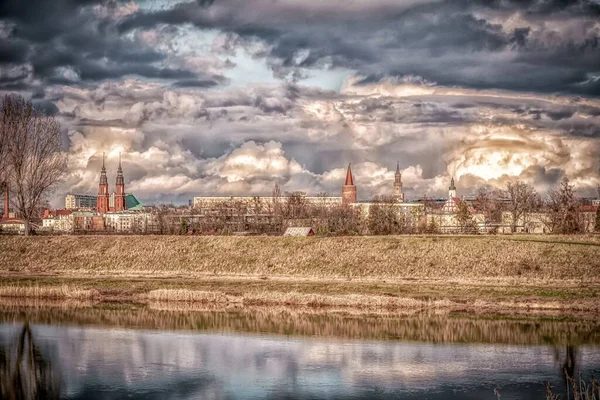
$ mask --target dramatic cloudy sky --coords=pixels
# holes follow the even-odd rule
[[[508,179],[526,180],[544,192],[567,173],[582,195],[594,195],[600,179],[600,0],[521,0],[454,0],[205,0],[189,1],[153,0],[117,1],[87,0],[4,0],[0,2],[0,91],[23,93],[60,120],[69,157],[70,175],[57,191],[57,197],[67,192],[96,193],[102,154],[106,151],[110,184],[114,182],[118,153],[122,152],[127,188],[145,203],[161,201],[185,202],[195,195],[240,194],[269,194],[276,180],[287,190],[339,194],[347,163],[352,163],[360,199],[391,193],[395,163],[399,161],[408,198],[446,194],[450,174],[455,174],[460,194],[468,194],[482,185],[503,186]]]

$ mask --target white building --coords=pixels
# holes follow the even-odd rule
[[[270,196],[201,196],[193,198],[193,208],[206,208],[225,203],[235,203],[237,202],[249,205],[258,205],[267,208],[273,205],[274,201],[274,197]],[[296,193],[288,194],[286,193],[279,198],[279,201],[283,204],[294,195],[299,197],[307,203],[313,205],[333,206],[342,204],[342,197],[332,196],[307,196],[303,193]]]
[[[154,228],[157,223],[156,220],[156,216],[149,213],[131,212],[109,212],[104,215],[106,229],[107,231],[129,233],[150,233]]]

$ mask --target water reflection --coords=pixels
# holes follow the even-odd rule
[[[32,352],[24,351],[20,362],[27,363],[29,358],[48,361],[40,364],[45,373],[36,373],[33,381],[37,396],[28,388],[11,398],[54,398],[61,389],[60,397],[72,399],[116,398],[239,399],[371,398],[440,399],[450,398],[467,399],[494,398],[493,390],[499,387],[503,399],[544,398],[544,381],[552,381],[560,390],[564,357],[577,362],[574,367],[592,373],[600,373],[600,348],[592,346],[524,346],[500,344],[445,344],[292,337],[151,330],[43,325],[3,324],[0,328],[0,345],[6,354],[19,341],[29,342]],[[13,363],[2,363],[2,376],[10,376],[15,367]],[[2,380],[3,391],[11,386],[12,380]],[[60,384],[51,384],[59,375],[63,378]],[[39,387],[52,388],[43,393]]]
[[[2,399],[46,399],[58,398],[61,390],[60,369],[45,357],[36,343],[29,323],[26,323],[14,331],[0,347],[0,382]]]
[[[448,313],[396,315],[388,314],[366,315],[286,308],[198,309],[188,305],[150,304],[38,303],[25,304],[2,301],[0,305],[0,371],[3,399],[56,398],[82,399],[107,398],[191,398],[230,399],[379,398],[434,399],[457,398],[471,399],[494,398],[494,389],[499,389],[503,399],[544,398],[544,383],[551,380],[555,393],[565,393],[563,370],[573,375],[581,369],[587,375],[600,373],[600,330],[595,319],[566,320],[547,318],[504,319]]]
[[[567,320],[559,318],[512,318],[444,313],[412,313],[407,315],[387,314],[365,315],[282,307],[225,309],[203,308],[159,303],[135,304],[50,303],[46,301],[27,305],[7,302],[3,299],[0,303],[0,322],[21,322],[26,320],[43,324],[69,324],[171,330],[196,330],[220,332],[244,332],[286,335],[371,340],[394,340],[439,343],[497,343],[531,345],[543,344],[552,345],[571,345],[600,344],[600,324],[595,317],[588,319]]]

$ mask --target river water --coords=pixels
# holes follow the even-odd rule
[[[563,369],[582,370],[585,376],[600,374],[600,347],[598,343],[598,327],[594,322],[574,323],[547,319],[536,321],[473,320],[465,317],[439,316],[384,317],[340,316],[277,312],[239,311],[155,312],[106,309],[79,309],[75,312],[43,309],[22,309],[14,307],[0,311],[0,366],[2,392],[5,397],[18,392],[27,397],[81,399],[399,399],[496,399],[495,388],[501,395],[501,399],[545,399],[545,382],[552,382],[555,392],[566,398]],[[288,327],[292,320],[303,326],[295,330]],[[84,319],[86,315],[94,315],[94,323]],[[361,323],[371,325],[361,331]],[[288,333],[282,334],[280,323]]]

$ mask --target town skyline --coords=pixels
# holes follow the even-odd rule
[[[600,126],[598,20],[600,5],[590,0],[569,2],[385,1],[346,3],[330,0],[316,4],[293,0],[245,2],[230,0],[202,2],[174,1],[92,1],[81,4],[66,0],[51,5],[39,0],[26,6],[15,0],[0,5],[0,40],[7,50],[0,62],[0,92],[24,95],[60,122],[64,148],[69,152],[68,177],[55,191],[54,203],[67,192],[95,194],[104,151],[109,173],[116,170],[117,153],[122,152],[129,187],[143,203],[168,202],[183,204],[196,194],[228,195],[269,194],[276,179],[285,191],[336,193],[350,161],[363,198],[386,194],[399,160],[407,198],[444,195],[451,175],[466,194],[483,185],[501,188],[510,180],[526,181],[543,194],[567,174],[581,196],[593,196],[600,182]]]

